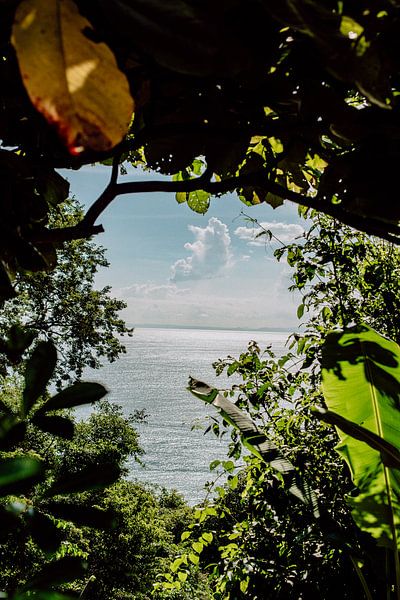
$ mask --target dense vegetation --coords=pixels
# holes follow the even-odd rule
[[[15,369],[15,381],[5,380],[0,419],[0,482],[5,598],[59,600],[77,597],[148,597],[156,572],[173,558],[170,573],[159,579],[153,594],[191,598],[208,594],[197,568],[204,560],[214,598],[329,597],[340,576],[343,597],[400,598],[399,521],[400,496],[399,347],[381,334],[399,340],[397,309],[399,214],[397,207],[400,6],[396,0],[375,0],[368,3],[302,0],[235,0],[231,2],[84,0],[6,0],[0,4],[0,107],[1,171],[0,280],[3,379]],[[294,286],[305,293],[297,315],[311,314],[302,333],[293,335],[293,353],[278,360],[252,343],[239,359],[222,360],[216,368],[241,375],[244,383],[224,393],[192,380],[191,389],[199,398],[218,408],[223,420],[212,429],[233,427],[231,457],[221,465],[229,474],[228,488],[221,487],[215,503],[197,511],[198,522],[181,535],[188,552],[178,547],[180,531],[189,513],[174,495],[160,495],[121,480],[124,456],[139,453],[135,430],[117,410],[104,404],[87,425],[77,425],[66,411],[78,404],[101,400],[106,390],[98,384],[75,383],[85,365],[95,365],[101,356],[112,360],[123,350],[114,334],[128,332],[116,314],[122,305],[92,288],[95,269],[104,262],[103,252],[85,241],[103,229],[96,221],[117,195],[172,190],[195,211],[205,213],[212,196],[234,190],[247,205],[265,202],[276,208],[286,199],[313,210],[313,227],[302,241],[276,251],[294,268]],[[68,183],[55,169],[79,167],[96,162],[110,165],[110,183],[85,214],[70,207]],[[171,180],[119,182],[124,163],[173,176]],[[386,240],[368,239],[341,224],[345,223]],[[60,391],[50,398],[45,386],[55,379]],[[333,451],[337,436],[348,471]],[[99,571],[113,557],[108,577]],[[242,443],[249,452],[238,466]],[[88,565],[96,577],[85,581]],[[57,363],[55,342],[62,358]],[[327,423],[339,427],[338,435]]]

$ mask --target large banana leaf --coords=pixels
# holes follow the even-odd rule
[[[250,418],[233,403],[215,389],[200,381],[190,378],[188,388],[195,396],[217,408],[224,420],[240,432],[243,445],[254,455],[261,459],[280,473],[289,492],[308,506],[313,512],[315,517],[319,516],[316,496],[306,483],[300,479],[294,466],[283,454],[280,450],[257,426]]]
[[[339,429],[340,440],[337,449],[349,466],[354,482],[359,491],[357,496],[349,498],[353,517],[360,528],[368,532],[383,545],[393,548],[399,547],[400,523],[400,471],[398,462],[389,457],[387,451],[392,445],[394,453],[400,448],[400,347],[365,325],[339,332],[335,332],[328,335],[323,348],[322,361],[323,394],[329,409],[359,427],[353,430],[343,421],[345,431]],[[379,450],[376,436],[386,441]],[[375,436],[363,435],[362,429],[372,432]]]

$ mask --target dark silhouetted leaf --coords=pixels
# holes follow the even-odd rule
[[[53,410],[69,408],[84,404],[92,403],[98,401],[108,393],[105,387],[97,383],[85,382],[81,382],[73,385],[60,392],[51,398],[37,411],[36,415],[38,415]]]
[[[36,336],[36,335],[33,331],[18,325],[13,325],[8,331],[6,340],[4,340],[4,351],[10,361],[14,363],[20,360],[24,352],[32,343]]]
[[[43,415],[35,415],[32,419],[32,423],[41,430],[66,439],[72,439],[74,435],[74,424],[69,418],[56,415],[49,416]]]
[[[53,552],[57,551],[61,543],[63,536],[61,531],[50,517],[34,509],[33,509],[29,517],[30,524],[30,530],[33,540],[37,543],[40,548],[46,552]]]
[[[25,387],[23,393],[23,410],[25,416],[37,399],[44,393],[47,384],[56,366],[57,354],[53,342],[43,342],[38,343],[27,363],[25,371]]]
[[[92,527],[100,529],[110,529],[114,527],[115,521],[115,514],[111,511],[95,507],[86,507],[81,505],[64,502],[54,502],[56,501],[47,503],[46,508],[56,518],[74,522],[76,525]]]
[[[17,416],[13,415],[5,415],[0,418],[0,450],[6,450],[10,449],[14,447],[24,439],[26,432],[26,423],[19,420]]]
[[[24,592],[20,592],[13,596],[12,595],[12,600],[77,600],[80,596],[72,592],[67,593],[63,593],[55,591],[49,590],[32,590]]]
[[[15,532],[20,522],[19,513],[13,511],[9,509],[9,506],[5,507],[0,507],[0,539],[6,537],[11,531]],[[21,504],[20,506],[25,510],[25,505]]]
[[[62,494],[74,493],[98,489],[102,489],[116,482],[119,478],[121,474],[120,468],[114,464],[103,464],[89,467],[77,473],[65,476],[54,482],[45,495],[52,496]]]
[[[80,557],[64,557],[57,560],[47,563],[32,580],[28,581],[25,587],[35,589],[68,582],[83,578],[85,576],[87,565]]]

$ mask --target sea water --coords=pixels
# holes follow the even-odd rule
[[[140,436],[140,443],[145,451],[143,467],[133,460],[128,461],[130,478],[178,490],[192,506],[202,501],[206,494],[204,485],[214,477],[209,468],[210,462],[215,459],[226,459],[228,440],[220,440],[212,433],[203,434],[210,422],[206,415],[216,416],[216,410],[196,398],[187,391],[188,377],[192,376],[221,389],[233,384],[235,378],[217,377],[211,365],[215,360],[231,355],[237,357],[246,350],[249,340],[255,340],[263,348],[270,344],[277,355],[283,355],[288,332],[267,332],[215,330],[136,328],[132,338],[123,338],[127,351],[114,363],[104,365],[99,371],[86,370],[84,380],[99,381],[109,389],[108,399],[121,405],[125,414],[144,409],[148,415],[147,423],[137,426]],[[79,418],[87,418],[91,407],[85,407],[78,411]]]

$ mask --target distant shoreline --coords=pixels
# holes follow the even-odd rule
[[[167,324],[136,324],[128,323],[127,326],[137,329],[178,329],[199,330],[222,331],[247,332],[276,332],[289,333],[297,331],[297,328],[279,327],[263,327],[259,328],[229,327],[222,327],[201,325],[189,325]]]

